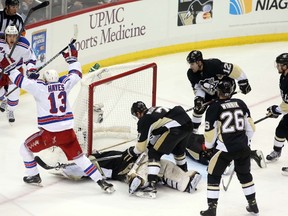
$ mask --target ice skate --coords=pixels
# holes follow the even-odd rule
[[[288,167],[282,167],[282,175],[287,176],[288,176]]]
[[[216,216],[217,203],[215,202],[210,202],[212,203],[208,203],[208,209],[204,211],[200,211],[200,215],[205,216]]]
[[[130,182],[129,187],[129,194],[133,194],[141,185],[141,178],[138,176],[137,176]]]
[[[1,103],[0,107],[0,111],[3,112],[6,110],[7,102],[7,100],[3,100]]]
[[[140,189],[134,192],[134,195],[138,197],[153,199],[157,198],[156,197],[157,190],[156,187],[156,182],[152,181],[154,182],[149,182],[148,186],[142,189]]]
[[[185,188],[185,192],[187,192],[191,193],[197,190],[197,188],[196,188],[202,177],[198,172],[197,174],[196,174],[192,177],[191,178],[189,184],[188,183],[186,190]]]
[[[40,186],[42,186],[41,183],[42,182],[41,178],[39,174],[32,176],[27,176],[23,177],[23,181],[28,184]]]
[[[11,123],[15,122],[14,112],[12,111],[8,111],[7,109],[7,116],[9,123]]]
[[[251,157],[254,161],[255,159],[255,161],[260,168],[265,168],[267,167],[264,157],[263,152],[260,150],[253,150],[255,151],[251,151]]]
[[[101,189],[110,194],[114,192],[115,190],[112,184],[107,182],[103,179],[101,179],[97,181],[97,183],[101,188]]]
[[[255,199],[251,200],[248,200],[248,206],[246,208],[247,211],[253,215],[259,215],[259,210]]]
[[[273,151],[268,155],[266,157],[267,160],[273,162],[271,161],[275,161],[278,160],[281,155],[281,151],[277,152],[279,151]]]

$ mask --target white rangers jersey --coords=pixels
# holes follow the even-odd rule
[[[35,68],[36,62],[36,57],[33,50],[32,49],[29,42],[26,38],[21,36],[13,52],[11,57],[15,60],[17,66],[15,67],[18,69],[22,67],[23,63],[26,65],[26,69],[28,70],[31,68]],[[2,61],[4,53],[9,54],[11,50],[5,40],[1,38],[0,41],[0,57]]]
[[[46,130],[51,132],[55,132],[62,131],[73,128],[74,124],[73,115],[70,105],[68,101],[68,94],[72,88],[77,82],[81,80],[82,76],[81,64],[78,62],[74,62],[76,63],[69,64],[69,71],[68,75],[60,77],[59,82],[47,83],[41,80],[31,80],[23,76],[18,70],[14,70],[10,73],[9,77],[13,83],[14,83],[20,88],[25,90],[34,96],[36,103],[37,107],[38,123],[38,127]]]

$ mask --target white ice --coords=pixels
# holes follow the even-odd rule
[[[184,193],[165,187],[159,187],[156,200],[150,200],[129,196],[127,184],[112,180],[116,190],[114,194],[108,195],[101,191],[97,184],[91,181],[81,182],[73,182],[59,178],[40,168],[41,175],[43,183],[43,187],[27,185],[22,181],[24,174],[24,167],[19,152],[19,146],[28,136],[37,131],[35,103],[31,95],[27,94],[21,96],[20,105],[15,112],[16,122],[10,127],[4,113],[0,113],[0,134],[1,138],[0,167],[2,174],[0,178],[0,216],[42,216],[61,215],[65,216],[94,215],[105,215],[170,216],[199,215],[200,210],[206,209],[206,170],[204,166],[194,163],[189,158],[189,168],[198,170],[203,176],[196,192],[192,194]],[[208,49],[202,50],[204,58],[218,58],[224,61],[237,64],[246,72],[252,87],[252,92],[245,96],[240,93],[234,96],[244,100],[250,108],[254,121],[265,116],[267,107],[276,104],[280,104],[281,100],[279,89],[279,76],[274,64],[276,56],[287,51],[288,42],[276,42],[274,43],[257,44]],[[142,60],[146,62],[156,62],[158,66],[158,75],[157,104],[167,106],[181,105],[185,108],[193,107],[193,93],[186,75],[188,67],[186,60],[188,52],[184,52]],[[269,163],[267,168],[261,169],[252,160],[252,171],[256,188],[256,194],[261,216],[279,215],[284,216],[288,215],[286,205],[288,201],[288,177],[281,175],[281,166],[288,166],[288,150],[284,147],[281,158],[277,162]],[[245,209],[246,201],[236,175],[234,177],[228,191],[221,190],[217,215],[222,216],[244,216],[249,214]],[[265,156],[272,151],[274,131],[280,119],[267,119],[256,125],[257,130],[252,141],[252,149],[261,149]],[[77,93],[77,87],[70,95],[72,103]],[[199,132],[203,132],[202,126]]]

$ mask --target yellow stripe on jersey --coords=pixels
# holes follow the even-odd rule
[[[237,65],[233,64],[233,69],[231,73],[230,72],[229,77],[234,78],[232,79],[237,79],[237,80],[242,76],[243,72],[241,68]]]
[[[283,101],[280,105],[280,108],[282,112],[288,113],[288,104],[284,102]]]

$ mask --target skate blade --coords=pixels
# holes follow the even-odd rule
[[[200,181],[202,177],[200,174],[196,174],[190,184],[191,184],[192,187],[195,192],[197,190],[197,186]]]
[[[105,190],[104,191],[109,194],[111,194],[115,192],[115,191],[114,187],[110,187]]]
[[[288,176],[288,167],[282,167],[282,175],[287,176]]]
[[[41,182],[39,183],[25,183],[28,185],[40,187],[44,187],[43,186]]]
[[[138,197],[150,199],[155,199],[156,197],[156,193],[149,192],[137,191],[132,194]]]

